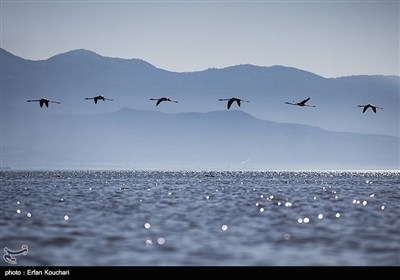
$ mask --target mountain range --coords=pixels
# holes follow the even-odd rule
[[[302,70],[282,66],[262,67],[250,65],[241,65],[220,69],[209,69],[198,72],[177,73],[159,69],[142,60],[103,57],[87,50],[76,50],[39,61],[24,60],[0,48],[1,61],[1,165],[17,168],[116,168],[155,169],[204,169],[211,168],[234,169],[399,169],[399,95],[400,81],[398,76],[357,76],[328,79]],[[233,95],[251,101],[238,108],[235,103],[228,112],[225,102],[218,102],[217,98],[229,98]],[[50,104],[48,108],[41,108],[35,103],[26,103],[27,99],[37,99],[42,97],[57,100],[63,104]],[[301,100],[311,96],[310,102],[315,108],[284,105],[284,101]],[[179,101],[179,104],[161,103],[158,107],[148,98],[168,96]],[[369,110],[365,113],[357,105],[371,102],[384,108],[375,114]],[[83,98],[100,94],[115,100],[96,104]]]

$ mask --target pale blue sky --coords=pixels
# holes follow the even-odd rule
[[[218,68],[247,63],[262,66],[281,65],[290,66],[310,71],[325,77],[334,77],[350,75],[369,74],[400,75],[399,66],[399,18],[400,10],[398,1],[132,1],[36,1],[1,0],[1,47],[21,57],[35,60],[44,59],[69,50],[84,48],[106,56],[126,58],[140,58],[162,69],[181,72],[202,70],[213,67]]]

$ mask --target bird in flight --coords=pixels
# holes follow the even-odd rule
[[[50,100],[46,98],[42,98],[38,100],[27,100],[27,102],[39,102],[40,107],[43,107],[44,104],[47,108],[50,102],[52,103],[61,104],[61,102],[55,101]]]
[[[244,102],[249,102],[251,101],[244,100],[239,98],[233,97],[229,99],[217,99],[220,101],[228,101],[227,105],[227,109],[229,110],[233,102],[234,104],[235,100],[240,108],[242,100]]]
[[[156,106],[158,106],[161,102],[166,101],[177,103],[178,103],[178,101],[172,100],[168,97],[164,97],[160,98],[156,99],[158,98],[151,98],[148,100],[157,100]]]
[[[310,97],[308,97],[308,98],[299,102],[294,101],[292,102],[285,102],[285,104],[294,105],[301,106],[301,107],[305,106],[312,107],[317,107],[313,105],[310,105],[306,104],[310,99]]]
[[[104,100],[114,101],[113,99],[105,98],[104,96],[101,95],[93,97],[88,97],[84,99],[87,100],[93,99],[95,104],[97,104],[98,100],[106,101]]]
[[[358,107],[364,107],[363,112],[364,114],[368,108],[371,108],[374,112],[375,114],[376,112],[376,110],[377,108],[382,109],[384,108],[379,107],[369,103],[370,104],[362,105],[358,105]]]

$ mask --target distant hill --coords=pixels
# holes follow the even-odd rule
[[[208,69],[200,72],[176,73],[157,68],[142,60],[103,57],[87,50],[75,50],[40,61],[24,60],[0,48],[1,68],[1,144],[0,167],[23,168],[113,168],[160,169],[399,169],[400,140],[399,135],[399,76],[357,76],[327,79],[306,71],[283,66],[261,67],[250,65],[240,65],[219,69]],[[235,103],[230,111],[226,110],[226,103],[217,101],[218,98],[227,98],[233,96],[251,100],[238,108]],[[62,104],[50,104],[49,108],[40,108],[37,103],[27,103],[26,99],[35,99],[45,97],[62,102]],[[285,105],[285,101],[300,100],[311,96],[310,104],[318,106],[314,108]],[[364,114],[357,104],[374,103],[384,108],[376,114],[370,111]],[[157,107],[150,97],[169,96],[179,101],[179,104],[163,103]],[[100,94],[116,101],[94,103],[83,98]]]
[[[399,137],[326,131],[317,127],[260,120],[242,111],[216,111],[205,113],[166,113],[126,108],[111,113],[91,114],[54,114],[47,110],[37,108],[38,112],[31,113],[16,109],[12,118],[6,119],[2,128],[1,159],[2,165],[14,168],[118,168],[141,169],[319,169],[399,169]]]
[[[399,136],[400,78],[396,76],[356,76],[328,79],[299,69],[281,66],[262,67],[250,65],[240,65],[219,69],[209,69],[197,72],[179,73],[162,70],[142,60],[104,57],[87,50],[76,50],[60,54],[43,61],[31,61],[20,58],[0,48],[1,68],[1,110],[2,118],[12,119],[13,112],[18,109],[35,112],[37,104],[26,103],[26,99],[33,99],[45,96],[51,99],[62,101],[61,105],[49,106],[48,112],[58,114],[96,114],[116,111],[124,107],[129,107],[173,113],[184,112],[206,112],[226,109],[224,104],[216,99],[237,96],[252,101],[243,105],[240,109],[260,119],[318,126],[325,129],[340,131],[369,133]],[[179,100],[179,104],[165,104],[155,108],[149,97],[170,96],[175,99]],[[310,104],[315,104],[317,108],[301,108],[284,104],[285,101],[301,100],[311,96]],[[83,98],[100,94],[116,99],[114,102],[95,104]],[[376,114],[369,111],[362,115],[362,109],[355,106],[372,102],[384,108]]]

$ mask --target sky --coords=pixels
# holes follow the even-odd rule
[[[161,69],[178,72],[200,71],[210,68],[221,68],[241,64],[250,64],[262,66],[283,65],[306,70],[328,78],[353,75],[400,75],[399,43],[400,39],[399,25],[400,9],[399,0],[393,1],[245,1],[114,1],[6,0],[1,0],[1,48],[26,59],[40,60],[75,49],[87,49],[104,56],[142,59]]]

